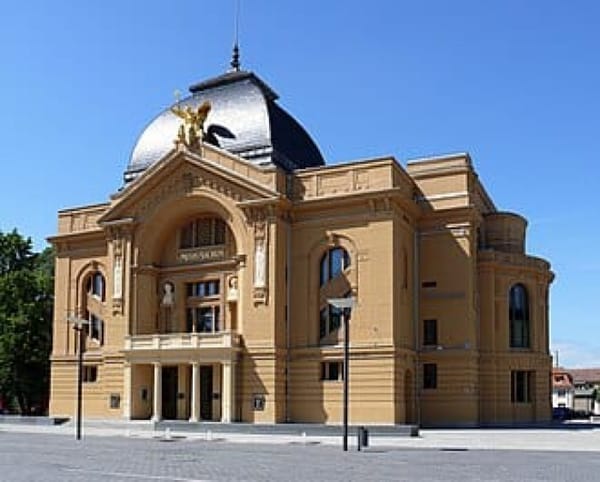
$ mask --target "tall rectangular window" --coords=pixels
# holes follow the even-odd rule
[[[527,290],[524,285],[519,283],[511,287],[509,294],[509,340],[511,348],[530,348],[530,333],[529,310],[529,303]]]
[[[534,371],[526,371],[518,370],[511,372],[511,403],[532,403],[533,387]]]
[[[187,294],[188,297],[195,297],[202,298],[207,297],[216,296],[220,294],[220,284],[219,280],[207,280],[209,281],[204,281],[192,283],[188,283],[186,286]]]
[[[104,325],[103,320],[94,314],[86,310],[86,318],[89,322],[84,328],[88,336],[92,339],[96,341],[100,344],[104,344]]]
[[[194,331],[195,331],[194,324],[194,310],[190,308],[186,308],[186,332],[190,333]]]
[[[320,338],[321,338],[325,337],[328,333],[328,306],[320,310]]]
[[[423,389],[437,389],[437,364],[431,363],[424,363],[423,366]]]
[[[346,309],[338,308],[330,304],[329,304],[320,310],[319,321],[319,331],[321,339],[333,332],[341,328],[343,319],[348,319],[349,313]],[[344,295],[345,298],[351,297],[349,292]]]
[[[438,344],[437,325],[437,319],[425,319],[423,326],[423,346],[430,346],[434,345],[434,346]]]
[[[186,284],[187,297],[186,304],[186,332],[207,333],[212,333],[221,331],[222,327],[221,312],[220,306],[221,300],[220,280],[216,279],[201,281]]]
[[[330,362],[325,362],[321,363],[321,380],[326,381],[343,381],[343,362],[339,361],[332,361]]]
[[[213,307],[207,305],[207,307],[196,308],[197,324],[197,331],[203,333],[208,333],[212,332],[213,322],[214,318]]]
[[[97,381],[97,374],[98,370],[96,365],[86,365],[83,367],[82,376],[82,381],[85,383],[92,383]]]

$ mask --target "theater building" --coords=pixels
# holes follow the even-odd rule
[[[102,203],[59,211],[57,234],[50,238],[57,252],[50,415],[73,416],[76,410],[78,337],[72,325],[79,320],[86,321],[83,379],[83,416],[96,418],[274,423],[291,422],[340,423],[342,419],[343,338],[346,321],[350,331],[350,424],[482,425],[545,421],[551,419],[551,361],[549,353],[548,290],[553,277],[548,261],[525,254],[526,219],[519,215],[498,210],[479,179],[467,153],[411,160],[403,167],[393,156],[326,165],[317,146],[300,124],[277,103],[277,95],[258,76],[236,67],[228,73],[192,86],[189,95],[153,119],[137,140],[124,175],[124,186]],[[328,299],[354,297],[353,310],[337,310]]]

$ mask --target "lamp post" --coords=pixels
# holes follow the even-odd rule
[[[83,361],[83,357],[85,341],[85,334],[84,325],[88,325],[90,321],[74,317],[69,317],[68,319],[73,325],[73,329],[77,332],[79,336],[78,359],[77,397],[77,409],[76,432],[76,439],[81,440],[82,410],[82,403]]]
[[[348,398],[349,386],[349,323],[351,310],[355,305],[355,298],[332,298],[327,300],[329,304],[338,309],[342,310],[342,314],[344,330],[344,350],[343,373],[343,450],[348,451],[348,408],[349,402]]]

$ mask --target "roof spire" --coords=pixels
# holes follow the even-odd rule
[[[234,45],[232,55],[232,59],[230,63],[231,67],[231,71],[240,71],[240,67],[239,42],[239,20],[240,4],[239,0],[235,0],[235,6],[234,29]]]
[[[239,71],[240,69],[239,51],[239,47],[237,43],[235,43],[233,48],[232,59],[230,63],[231,67],[231,71]]]

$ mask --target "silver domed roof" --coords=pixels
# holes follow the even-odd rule
[[[190,89],[191,95],[178,103],[182,107],[197,107],[206,100],[210,101],[211,109],[205,122],[206,141],[247,159],[255,164],[267,166],[276,165],[288,171],[297,169],[324,165],[324,161],[317,146],[300,124],[276,103],[277,95],[261,80],[251,72],[233,71],[216,78],[194,85]],[[174,143],[181,120],[168,109],[164,109],[143,131],[134,148],[124,177],[126,183],[132,181],[149,166],[163,157],[174,147]]]

